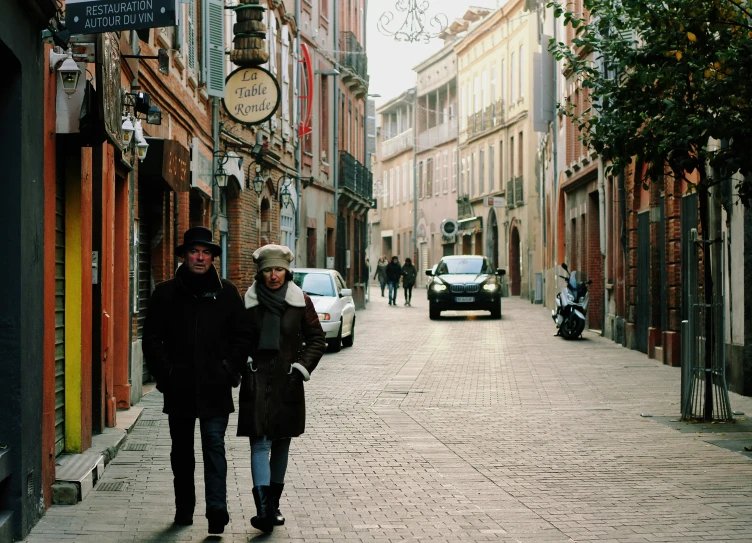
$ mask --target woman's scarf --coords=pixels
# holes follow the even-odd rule
[[[267,288],[263,281],[256,281],[256,292],[260,305],[264,307],[264,311],[258,348],[264,350],[279,352],[280,347],[281,317],[288,306],[285,300],[288,284],[287,280],[283,286],[276,290],[271,290]]]

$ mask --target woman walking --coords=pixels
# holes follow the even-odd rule
[[[412,291],[416,281],[417,275],[417,270],[409,257],[405,259],[405,263],[402,269],[402,281],[405,297],[405,306],[411,306]]]
[[[384,297],[385,288],[387,284],[387,280],[386,269],[388,263],[385,255],[378,260],[376,270],[374,275],[374,279],[378,279],[380,284],[381,290],[381,296]]]
[[[291,439],[305,432],[305,416],[304,381],[308,381],[326,349],[325,337],[312,301],[292,280],[290,265],[294,256],[289,248],[277,245],[267,245],[258,249],[252,256],[259,270],[252,285],[244,295],[251,343],[249,363],[242,380],[239,402],[238,436],[250,437],[253,493],[257,514],[251,520],[251,525],[264,532],[272,532],[275,525],[285,524],[279,509],[279,501],[283,491]]]

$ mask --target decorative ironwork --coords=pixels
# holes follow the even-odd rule
[[[418,42],[422,41],[427,43],[433,38],[437,37],[447,29],[449,25],[448,17],[442,13],[430,16],[426,13],[430,5],[429,0],[397,0],[395,7],[397,12],[405,13],[405,19],[399,27],[393,31],[389,30],[396,17],[393,11],[383,12],[377,24],[379,32],[387,36],[394,37],[395,41]]]

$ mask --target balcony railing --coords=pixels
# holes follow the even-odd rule
[[[455,118],[445,123],[433,127],[423,132],[418,135],[418,147],[417,151],[419,152],[436,147],[446,142],[458,138],[458,126],[457,119]]]
[[[460,135],[464,138],[469,138],[491,129],[502,125],[505,119],[504,104],[502,100],[497,100],[483,109],[475,113],[470,115],[466,118],[467,126],[466,130]]]
[[[372,200],[373,190],[373,180],[372,173],[352,155],[345,151],[340,151],[339,185],[340,189],[349,189],[357,196],[369,202]]]
[[[507,181],[506,196],[507,208],[513,208],[522,205],[524,202],[523,187],[523,176],[518,176]]]
[[[386,140],[382,141],[381,156],[381,160],[411,147],[413,143],[413,129],[409,129]]]
[[[339,63],[353,72],[364,81],[368,82],[368,74],[367,57],[363,48],[358,42],[354,33],[350,31],[342,31],[340,37],[340,41],[338,57]]]

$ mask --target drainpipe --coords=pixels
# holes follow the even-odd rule
[[[333,234],[334,240],[334,254],[335,270],[339,263],[337,262],[338,222],[338,202],[339,180],[339,83],[339,79],[334,77],[334,89],[333,134],[333,153],[330,159],[333,176],[334,186],[333,211],[335,218]],[[333,5],[334,10],[333,17],[334,50],[339,51],[338,36],[339,28],[338,5],[338,0],[334,0]],[[338,57],[339,53],[335,53],[335,68],[339,69]]]
[[[293,126],[291,127],[293,131],[298,131],[298,135],[296,139],[295,158],[296,174],[296,194],[297,200],[295,203],[295,228],[294,232],[295,240],[295,253],[297,258],[298,248],[298,242],[301,230],[300,221],[301,212],[300,208],[302,200],[300,175],[301,177],[301,163],[302,145],[299,131],[300,121],[300,92],[301,84],[300,61],[301,57],[300,36],[300,0],[295,0],[295,21],[297,30],[294,48],[295,48],[294,63],[295,67],[294,76],[294,85],[295,89],[293,105]],[[308,90],[313,93],[313,88]]]
[[[211,223],[212,233],[216,232],[218,224],[220,191],[214,176],[217,168],[217,153],[219,150],[220,139],[219,130],[219,98],[215,96],[212,99],[212,130],[213,146],[212,169],[212,178],[211,182],[212,190],[212,210]],[[225,259],[224,253],[221,258]]]

